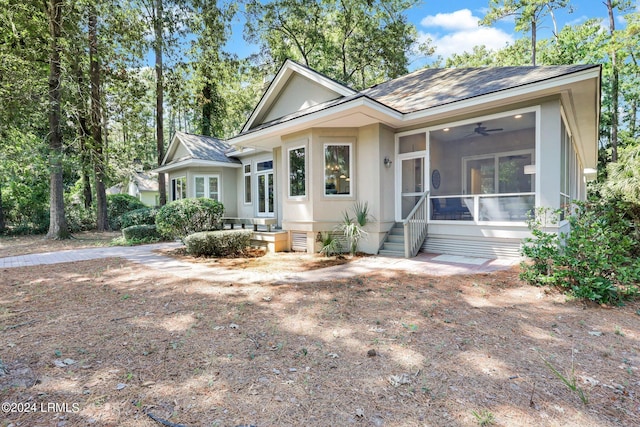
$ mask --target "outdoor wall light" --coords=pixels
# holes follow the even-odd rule
[[[391,166],[392,162],[388,156],[385,156],[384,161],[384,163],[385,167],[389,168]]]

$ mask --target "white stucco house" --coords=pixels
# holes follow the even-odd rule
[[[565,208],[571,199],[585,199],[587,180],[596,174],[600,106],[601,66],[595,65],[453,69],[423,69],[359,92],[290,60],[280,69],[239,134],[226,141],[176,132],[162,165],[155,171],[169,173],[169,198],[204,196],[218,199],[224,204],[227,216],[243,218],[272,218],[286,249],[317,251],[319,232],[332,231],[355,202],[368,202],[374,220],[367,227],[368,235],[358,248],[365,252],[413,256],[420,249],[431,252],[495,257],[517,255],[522,239],[528,235],[526,217],[536,207]],[[560,222],[558,231],[568,227],[567,221]]]

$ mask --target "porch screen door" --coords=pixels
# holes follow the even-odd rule
[[[405,219],[414,207],[424,192],[424,169],[425,161],[424,156],[417,157],[405,158],[401,160],[400,173],[400,182],[401,186],[400,197],[400,207],[401,219]]]

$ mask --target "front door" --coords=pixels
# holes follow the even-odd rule
[[[257,212],[257,216],[262,217],[274,217],[274,184],[273,163],[271,160],[266,162],[261,162],[257,164],[257,193],[258,197]]]
[[[400,163],[400,174],[399,178],[400,188],[399,213],[400,215],[399,220],[406,219],[409,214],[425,191],[424,188],[425,179],[424,175],[425,165],[425,159],[423,155],[422,156],[397,159]]]

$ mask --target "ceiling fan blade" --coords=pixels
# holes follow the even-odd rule
[[[490,132],[503,131],[503,128],[496,128],[492,129],[484,129],[484,132]]]

